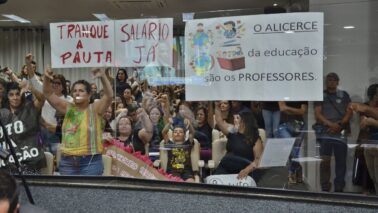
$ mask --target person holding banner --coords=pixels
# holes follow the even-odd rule
[[[109,81],[105,74],[105,72],[99,69],[94,69],[93,74],[95,78],[100,78],[104,90],[104,94],[99,101],[90,104],[91,88],[90,84],[84,80],[80,80],[75,82],[72,87],[72,94],[74,101],[72,104],[58,97],[53,91],[51,85],[52,73],[48,68],[45,72],[43,90],[45,97],[49,102],[59,113],[63,113],[65,116],[62,128],[62,156],[59,167],[60,174],[65,175],[101,175],[103,171],[102,154],[103,150],[102,139],[102,115],[110,105],[113,95],[112,89]]]
[[[228,141],[226,147],[227,152],[220,162],[216,169],[214,174],[238,174],[238,178],[240,179],[244,178],[249,175],[253,177],[257,183],[261,175],[261,171],[257,170],[263,150],[263,145],[258,132],[257,122],[251,112],[242,112],[240,115],[240,119],[238,127],[237,132],[230,132],[227,123],[223,122],[222,115],[220,109],[220,104],[217,102],[215,112],[215,118],[218,126],[224,135],[226,135]]]

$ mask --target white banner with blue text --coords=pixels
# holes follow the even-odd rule
[[[323,13],[289,13],[285,14],[256,15],[193,20],[186,22],[185,33],[185,56],[186,100],[192,101],[213,100],[248,100],[271,101],[318,101],[323,99],[323,32],[324,18]]]

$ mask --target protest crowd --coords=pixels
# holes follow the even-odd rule
[[[324,101],[314,103],[315,124],[306,124],[305,116],[309,107],[308,102],[287,102],[229,101],[225,100],[189,102],[185,100],[185,84],[150,86],[147,79],[141,79],[137,73],[130,73],[124,68],[117,69],[114,76],[111,69],[93,69],[93,79],[99,79],[100,84],[78,79],[66,79],[62,74],[56,74],[50,69],[40,71],[31,54],[25,56],[25,64],[19,73],[7,67],[3,71],[7,77],[0,80],[0,120],[5,127],[1,135],[3,140],[2,147],[9,147],[4,138],[6,132],[15,149],[25,175],[43,175],[49,159],[45,153],[51,153],[53,157],[53,169],[47,174],[62,175],[104,175],[104,155],[115,157],[108,150],[113,147],[137,158],[148,166],[175,181],[202,182],[208,175],[237,174],[238,180],[250,176],[258,183],[264,176],[264,170],[259,168],[267,138],[296,138],[287,163],[287,184],[300,184],[304,182],[304,176],[301,164],[294,160],[301,156],[302,143],[305,139],[304,129],[312,125],[320,145],[320,182],[322,191],[330,191],[332,185],[335,192],[342,192],[345,185],[347,147],[344,143],[350,133],[350,120],[353,113],[359,113],[361,120],[358,143],[365,140],[378,140],[378,84],[369,85],[367,93],[369,99],[368,103],[352,103],[347,92],[337,89],[340,78],[336,73],[329,73],[325,78]],[[354,183],[363,186],[366,192],[378,191],[377,162],[378,155],[374,150],[362,147],[357,149],[356,156],[364,162]],[[0,169],[16,173],[13,155],[1,160]],[[225,153],[214,163],[214,145],[221,140],[226,141]],[[333,155],[335,159],[335,178],[333,182],[330,178],[331,170],[330,162]],[[123,174],[112,171],[113,176]],[[192,158],[198,158],[199,162],[194,162]]]

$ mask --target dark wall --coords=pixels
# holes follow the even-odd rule
[[[353,203],[361,203],[358,197],[349,197],[350,201],[342,201],[338,200],[339,204],[329,202],[336,198],[328,194],[323,199],[321,194],[297,192],[285,192],[281,190],[275,190],[252,188],[248,188],[195,184],[186,184],[166,182],[131,180],[122,180],[115,178],[101,181],[91,179],[73,180],[57,180],[53,179],[34,182],[34,180],[28,180],[31,184],[31,190],[35,201],[37,205],[51,212],[104,212],[108,213],[115,212],[196,212],[213,212],[217,213],[224,212],[349,212],[375,212],[378,205],[375,198],[369,201],[369,198],[365,196],[360,198],[367,202],[366,205],[350,205]],[[26,196],[22,189],[22,202],[26,202]],[[322,199],[326,202],[314,202]]]

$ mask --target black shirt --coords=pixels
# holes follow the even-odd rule
[[[227,136],[228,141],[226,147],[227,153],[231,153],[237,156],[245,158],[251,161],[255,161],[254,160],[253,148],[256,142],[253,142],[253,144],[247,144],[245,141],[245,136],[243,135],[238,132],[236,133],[229,133]]]
[[[304,121],[304,117],[300,115],[290,115],[284,112],[281,112],[280,119],[280,123],[286,123],[286,122],[295,120],[300,121]],[[309,103],[305,102],[286,102],[286,105],[293,108],[301,108],[302,105],[306,105]]]

